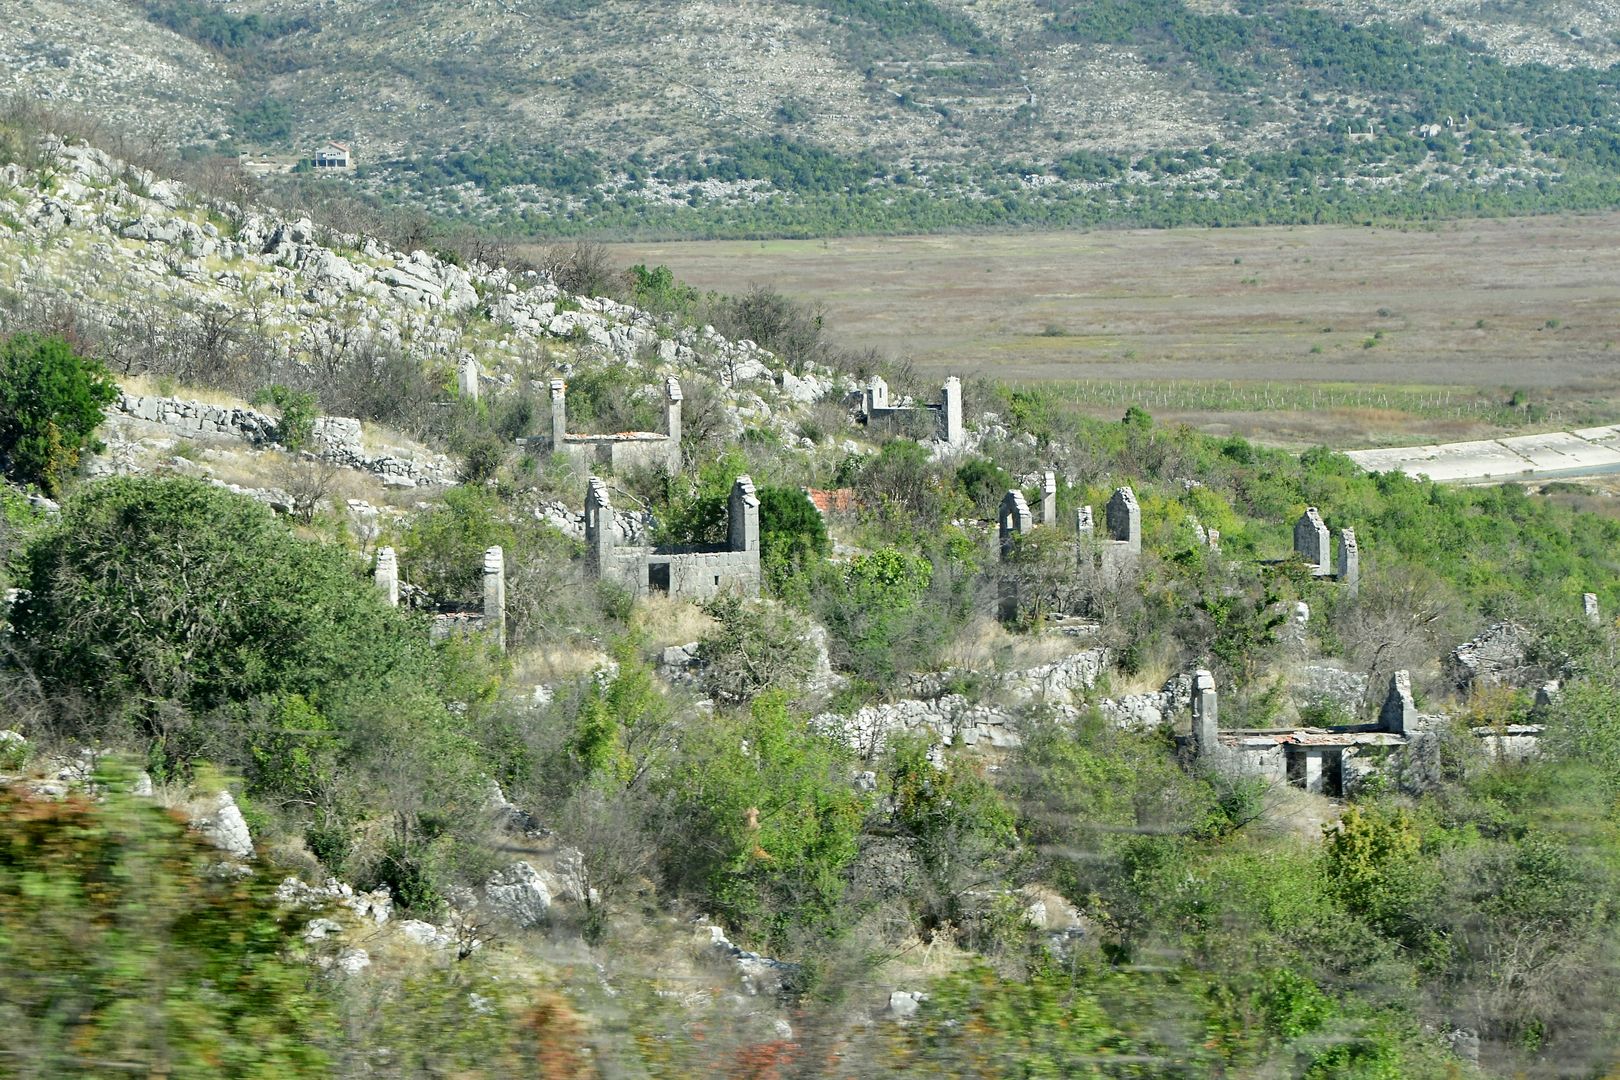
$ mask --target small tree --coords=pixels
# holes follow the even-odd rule
[[[18,481],[35,483],[48,494],[58,494],[64,480],[75,471],[82,451],[102,448],[93,433],[102,422],[104,408],[118,397],[119,389],[99,362],[78,356],[63,338],[20,333],[0,344],[0,457],[6,464],[7,475]]]
[[[273,405],[280,412],[275,437],[287,450],[296,452],[305,448],[313,437],[315,421],[317,417],[317,398],[313,393],[296,390],[277,384],[265,388],[253,399],[256,406]]]

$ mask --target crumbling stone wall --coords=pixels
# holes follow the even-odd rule
[[[275,418],[248,407],[217,406],[185,399],[123,393],[111,406],[116,414],[164,427],[185,438],[227,438],[241,440],[255,446],[275,445],[278,425]],[[313,452],[324,461],[377,475],[388,486],[407,487],[447,484],[456,482],[455,468],[449,459],[439,454],[419,458],[370,453],[364,448],[361,422],[356,418],[324,416],[316,418],[313,433]]]
[[[665,383],[665,430],[661,432],[626,432],[607,434],[572,434],[567,431],[566,382],[558,378],[549,383],[551,407],[551,432],[548,448],[551,453],[561,453],[594,467],[606,466],[617,474],[640,468],[658,468],[672,474],[680,472],[682,465],[681,439],[683,391],[677,378],[669,377]]]
[[[704,600],[728,591],[757,597],[761,584],[759,525],[759,501],[751,477],[741,475],[733,485],[728,501],[728,540],[723,547],[659,547],[622,544],[605,481],[592,476],[586,495],[585,532],[587,558],[598,579],[615,582],[639,598],[656,592],[691,600]]]

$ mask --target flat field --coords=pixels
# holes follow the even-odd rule
[[[1620,213],[1451,222],[1395,228],[1315,226],[617,245],[610,250],[618,263],[665,264],[694,286],[734,293],[765,284],[824,309],[833,335],[843,343],[910,359],[921,372],[1062,384],[1079,405],[1106,414],[1139,400],[1158,415],[1284,442],[1386,443],[1414,436],[1459,438],[1494,432],[1620,421]]]

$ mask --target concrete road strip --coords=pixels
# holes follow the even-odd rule
[[[1426,476],[1438,482],[1464,483],[1539,478],[1568,477],[1620,472],[1620,425],[1492,440],[1399,448],[1352,451],[1346,455],[1370,472],[1399,471],[1415,477]]]

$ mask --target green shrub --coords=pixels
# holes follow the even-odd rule
[[[19,333],[0,343],[0,456],[9,477],[19,482],[37,484],[47,495],[55,495],[77,468],[82,452],[101,449],[93,434],[103,419],[104,408],[118,397],[119,389],[99,362],[79,356],[62,338]]]
[[[274,406],[279,412],[276,433],[276,440],[289,451],[296,452],[307,448],[313,436],[315,421],[318,415],[316,396],[311,392],[295,390],[275,383],[256,394],[252,403],[257,407]]]
[[[275,902],[273,874],[220,874],[217,853],[151,800],[125,795],[131,775],[104,771],[102,797],[36,801],[18,791],[0,791],[0,1022],[9,1056],[1,1069],[15,1075],[104,1076],[109,1061],[135,1063],[141,1076],[329,1076],[332,1065],[322,1047],[336,1038],[334,1019],[298,952],[302,917]]]

